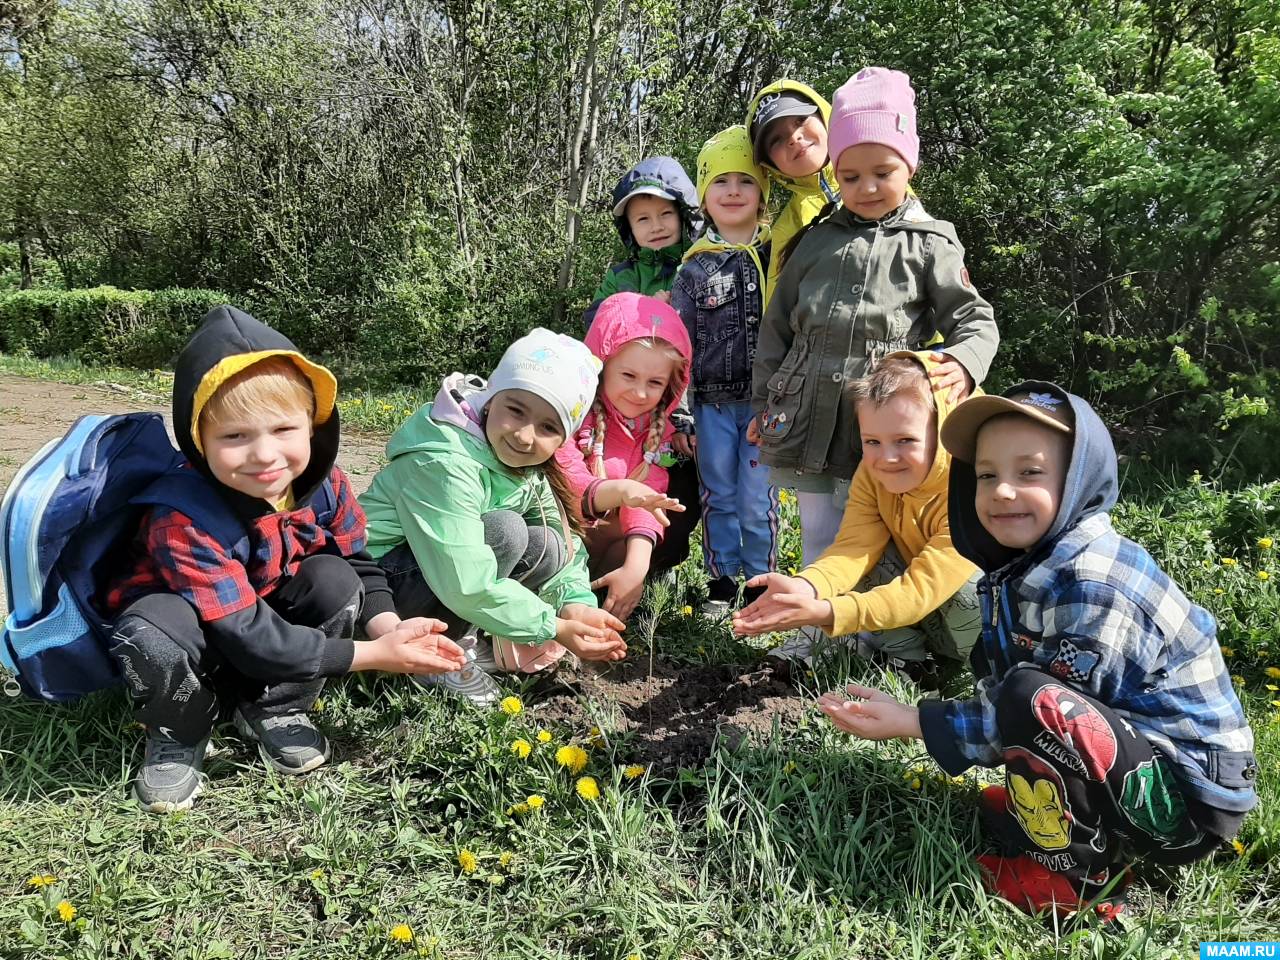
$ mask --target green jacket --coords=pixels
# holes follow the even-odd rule
[[[777,469],[849,479],[861,458],[856,418],[843,393],[847,382],[865,375],[877,359],[892,351],[930,348],[950,354],[972,375],[976,387],[984,381],[1000,340],[991,305],[973,288],[963,261],[963,249],[950,222],[931,219],[915,198],[909,198],[898,210],[879,221],[865,221],[841,207],[806,233],[784,266],[761,326],[752,378],[752,407],[761,415],[761,460]]]
[[[493,635],[521,643],[538,643],[554,639],[556,614],[567,602],[597,606],[586,567],[587,551],[576,537],[572,537],[570,560],[535,593],[511,578],[498,578],[494,552],[485,544],[482,515],[498,509],[520,513],[529,524],[562,529],[557,501],[545,476],[538,470],[517,472],[502,464],[493,453],[466,398],[481,381],[456,374],[448,378],[434,402],[422,405],[396,432],[386,447],[389,461],[359,500],[367,515],[368,549],[375,559],[407,541],[432,592],[452,612]]]
[[[772,223],[772,257],[767,278],[767,300],[776,289],[780,267],[779,260],[784,249],[794,236],[819,214],[825,205],[840,195],[831,161],[818,172],[807,177],[796,179],[785,176],[768,162],[766,157],[761,164],[773,183],[791,195]],[[786,91],[797,93],[817,104],[824,127],[829,125],[831,107],[829,102],[804,83],[792,80],[780,80],[763,87],[750,102],[746,113],[745,124],[750,132],[760,100],[769,95]]]
[[[677,243],[658,249],[632,247],[630,257],[611,266],[595,293],[591,304],[584,313],[583,320],[584,330],[589,329],[600,304],[607,297],[620,292],[633,292],[648,296],[670,291],[673,287],[675,276],[690,245],[683,239]]]

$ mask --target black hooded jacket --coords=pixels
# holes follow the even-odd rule
[[[290,577],[304,557],[324,553],[343,556],[358,575],[363,591],[361,624],[394,608],[385,575],[365,550],[365,519],[346,477],[335,465],[340,429],[332,374],[307,360],[288,338],[235,307],[221,306],[209,312],[179,355],[175,370],[172,405],[174,434],[187,463],[159,480],[133,502],[152,505],[139,534],[138,567],[110,593],[107,604],[118,611],[146,592],[174,591],[193,604],[210,641],[242,675],[266,682],[302,681],[348,672],[354,655],[353,637],[330,637],[316,627],[289,623],[264,599]],[[219,387],[240,370],[270,356],[286,356],[311,380],[317,404],[309,462],[292,485],[293,505],[284,511],[262,499],[233,489],[216,480],[198,444],[199,414]],[[213,518],[217,523],[201,527],[202,518]],[[228,527],[239,535],[229,539]]]

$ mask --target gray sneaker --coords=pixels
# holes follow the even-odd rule
[[[438,689],[448,694],[465,700],[478,707],[485,708],[492,706],[501,698],[502,689],[476,661],[471,660],[463,669],[449,673],[429,675],[417,675],[413,677],[414,682],[426,689]]]
[[[144,759],[134,781],[133,794],[136,801],[148,812],[163,814],[191,808],[195,798],[202,790],[204,777],[201,770],[210,736],[191,746],[180,743],[164,733],[148,731]]]
[[[281,773],[295,775],[306,773],[325,763],[329,755],[329,744],[327,739],[313,724],[309,717],[301,712],[278,715],[270,715],[257,719],[250,720],[237,708],[234,720],[236,729],[245,737],[258,742],[260,754],[265,762]]]
[[[766,656],[773,660],[802,663],[811,668],[815,661],[815,652],[817,648],[827,642],[823,633],[819,628],[807,625],[790,636],[778,646],[768,651]]]

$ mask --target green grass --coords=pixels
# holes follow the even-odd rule
[[[1203,482],[1131,479],[1116,524],[1147,542],[1159,560],[1233,632],[1233,666],[1257,737],[1262,801],[1242,830],[1243,855],[1228,848],[1184,871],[1142,868],[1122,930],[1050,930],[983,894],[971,857],[984,848],[975,813],[977,792],[992,772],[953,781],[939,775],[919,745],[858,743],[839,735],[814,711],[760,743],[720,747],[705,766],[627,780],[625,738],[588,751],[603,797],[584,801],[553,757],[557,745],[589,742],[589,731],[545,724],[531,695],[521,715],[483,714],[424,693],[402,678],[349,677],[329,684],[317,716],[337,747],[331,764],[300,780],[275,776],[231,733],[215,740],[208,790],[190,813],[161,819],[139,813],[125,794],[142,745],[122,693],[106,693],[63,708],[0,697],[0,953],[5,958],[533,958],[1009,958],[1188,958],[1202,939],[1274,939],[1280,923],[1280,715],[1267,688],[1280,605],[1275,596],[1273,555],[1256,543],[1275,531],[1280,484],[1226,491]],[[633,656],[666,655],[697,662],[744,662],[761,650],[683,613],[677,591],[657,583],[633,626]],[[820,666],[803,695],[869,674],[845,655]],[[543,809],[520,816],[507,811],[533,793],[545,797]],[[795,563],[796,536],[787,528],[782,566]],[[510,751],[517,736],[536,744],[527,760]],[[458,865],[464,849],[479,859],[473,874]],[[870,679],[909,696],[894,679],[871,673]],[[397,924],[409,925],[411,943],[390,938]],[[70,923],[56,913],[63,899],[78,911]],[[690,561],[680,576],[695,585],[702,575]],[[47,874],[57,880],[38,889],[28,879]],[[412,401],[372,398],[402,411]]]

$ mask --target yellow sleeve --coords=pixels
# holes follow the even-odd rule
[[[890,532],[879,512],[876,488],[867,471],[860,465],[854,474],[840,527],[834,542],[818,559],[798,574],[816,587],[818,599],[830,599],[850,591],[879,560],[890,538]]]
[[[831,599],[834,615],[832,636],[860,631],[886,629],[907,626],[917,623],[952,597],[978,569],[959,554],[953,545],[948,526],[944,525],[926,544],[920,554],[910,561],[904,574],[888,583],[860,593],[846,593]]]

